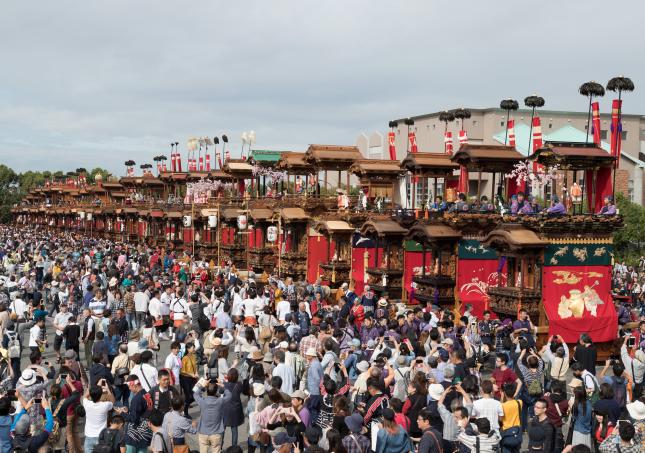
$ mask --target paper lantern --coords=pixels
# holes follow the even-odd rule
[[[86,218],[91,221],[93,217],[92,218],[92,213],[89,213],[88,211]]]
[[[278,237],[278,228],[275,226],[269,226],[267,229],[267,240],[270,242],[276,242]]]
[[[190,227],[192,224],[192,217],[189,215],[185,215],[187,216],[183,216],[183,226],[186,227]]]
[[[85,212],[83,211],[81,211],[77,214],[79,214],[79,218],[82,220],[85,219]]]
[[[244,230],[247,228],[248,224],[248,220],[246,215],[240,215],[237,217],[237,221],[238,229],[240,230]]]
[[[208,218],[208,227],[211,228],[216,228],[217,226],[217,216],[215,215],[209,215]]]

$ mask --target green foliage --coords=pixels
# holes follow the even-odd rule
[[[97,168],[92,169],[87,176],[87,180],[89,184],[94,183],[97,174],[101,174],[103,181],[107,181],[108,177],[111,176],[111,173],[104,169],[99,167],[95,167]]]
[[[620,261],[625,261],[629,263],[637,262],[643,248],[645,248],[645,208],[628,200],[623,194],[617,194],[616,201],[616,205],[624,220],[624,228],[614,233],[614,242],[616,255],[616,259]]]

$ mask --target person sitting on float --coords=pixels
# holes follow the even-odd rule
[[[598,213],[600,215],[614,215],[617,213],[615,204],[614,204],[613,200],[613,196],[609,195],[608,195],[604,197],[604,204]]]
[[[449,212],[465,212],[469,211],[469,206],[467,202],[466,196],[465,194],[460,192],[458,195],[458,199],[456,203],[455,203],[450,207]]]
[[[524,192],[521,191],[517,193],[517,198],[512,200],[511,209],[511,214],[517,215],[521,215],[532,214],[532,208],[528,200],[526,200]]]
[[[551,206],[546,211],[547,214],[554,215],[563,215],[567,213],[565,206],[564,206],[557,195],[554,195],[552,199]]]
[[[486,195],[482,195],[480,199],[479,207],[478,211],[486,213],[494,211],[494,207],[489,201],[488,197]]]
[[[541,207],[537,201],[536,197],[529,195],[528,197],[528,201],[531,207],[532,211],[532,213],[537,214],[541,212],[542,211]]]
[[[447,206],[445,202],[443,201],[443,197],[438,195],[437,197],[436,195],[434,202],[431,206],[431,210],[437,212],[442,212],[446,210]]]

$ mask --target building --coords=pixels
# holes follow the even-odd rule
[[[645,170],[645,116],[622,114],[622,156],[616,181],[617,191],[624,193],[634,202],[642,204],[645,199],[645,180],[642,175]],[[540,109],[536,112],[541,117],[543,140],[575,142],[586,140],[586,132],[588,112],[553,111]],[[471,109],[471,118],[464,120],[464,128],[467,132],[469,143],[493,145],[504,144],[506,125],[506,111],[498,108],[487,108],[483,109]],[[409,129],[415,131],[419,151],[444,153],[444,139],[445,123],[439,120],[440,112],[410,117],[415,123]],[[376,131],[370,134],[361,134],[357,139],[356,144],[363,155],[370,159],[389,159],[387,131]],[[531,110],[519,110],[512,113],[512,117],[515,121],[516,147],[523,155],[529,155]],[[408,127],[404,122],[405,118],[396,119],[395,138],[396,153],[399,160],[404,158],[408,150]],[[609,150],[611,114],[601,112],[601,132],[602,148]],[[458,138],[461,122],[456,120],[448,124],[448,131],[452,132],[454,150],[459,146]],[[472,174],[469,186],[471,195],[478,193],[478,182],[480,175]],[[481,178],[481,193],[490,193],[489,176],[482,173]],[[416,198],[423,199],[423,195]],[[593,140],[590,134],[589,141]]]

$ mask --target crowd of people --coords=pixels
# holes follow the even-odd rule
[[[196,444],[201,452],[261,452],[400,453],[575,452],[632,453],[645,451],[645,400],[642,395],[645,366],[645,321],[637,318],[633,331],[625,327],[616,352],[600,370],[596,368],[597,350],[586,333],[574,346],[553,335],[542,348],[536,345],[537,330],[525,310],[520,310],[516,319],[497,319],[487,311],[478,319],[467,304],[462,314],[430,304],[407,306],[367,287],[359,295],[346,283],[333,290],[319,281],[307,282],[237,271],[230,263],[219,268],[195,255],[28,227],[0,226],[0,335],[2,339],[0,377],[0,451],[128,452],[187,453]]]

